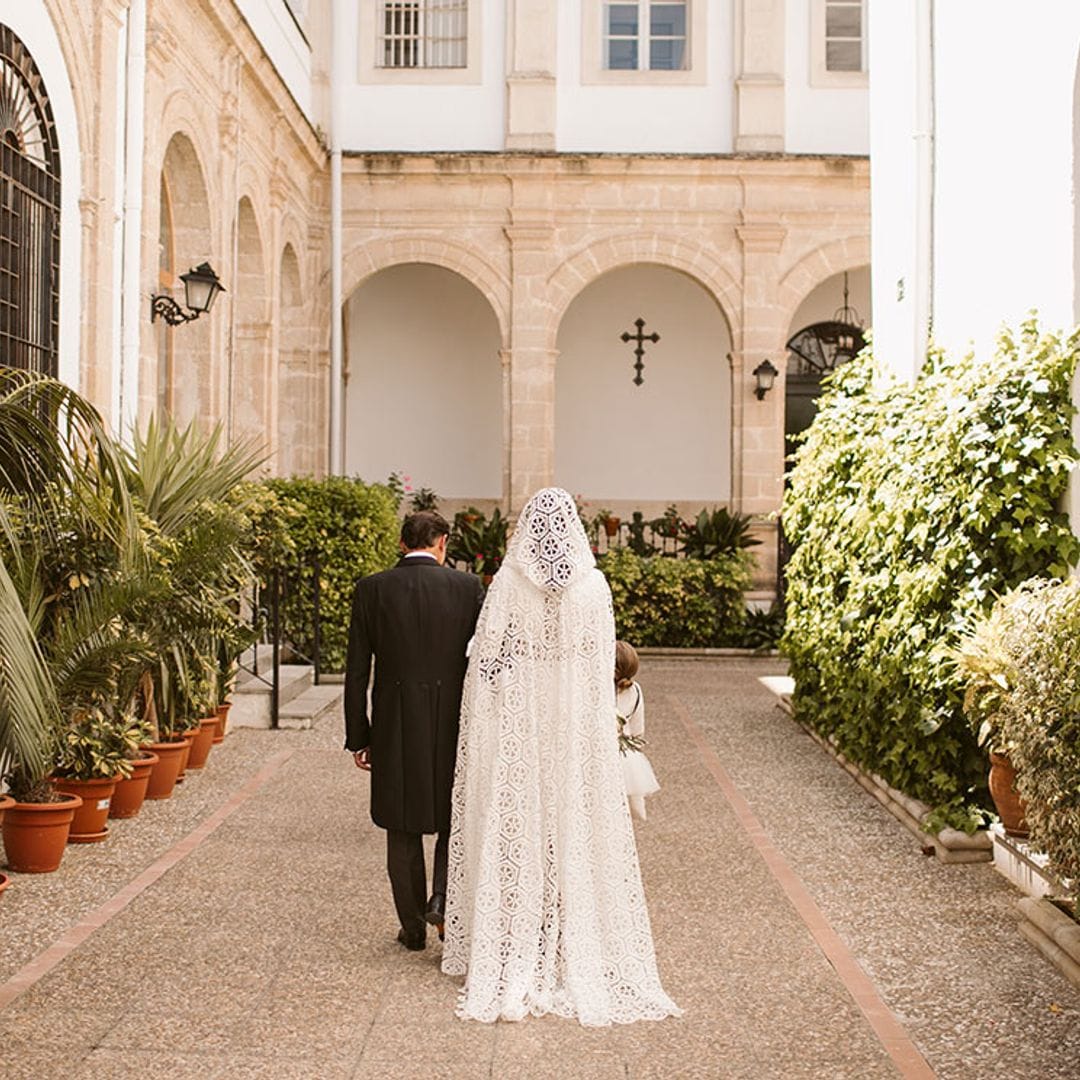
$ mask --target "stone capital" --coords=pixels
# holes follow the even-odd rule
[[[787,234],[787,229],[778,223],[756,222],[736,226],[736,232],[745,252],[776,254],[780,251]]]
[[[504,227],[505,234],[515,250],[540,252],[550,250],[554,234],[554,229],[551,225],[538,223],[522,224],[515,223]]]

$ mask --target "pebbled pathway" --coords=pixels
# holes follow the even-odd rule
[[[70,848],[57,875],[18,876],[0,899],[0,1079],[24,1078],[384,1078],[695,1078],[1075,1078],[1080,1057],[1080,996],[1017,933],[1014,890],[988,865],[949,868],[923,856],[913,838],[779,710],[758,677],[783,671],[775,659],[648,660],[643,666],[650,758],[663,786],[636,832],[665,987],[687,1011],[683,1019],[593,1031],[554,1017],[486,1027],[453,1018],[456,981],[440,975],[434,933],[426,953],[408,954],[397,945],[381,835],[367,819],[366,778],[341,750],[340,715],[302,732],[237,731],[166,803],[148,804],[138,819],[116,823],[106,844]]]

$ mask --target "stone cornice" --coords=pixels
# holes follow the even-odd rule
[[[736,226],[736,232],[745,252],[768,253],[774,254],[779,252],[787,235],[787,229],[778,223],[773,222],[742,223]]]

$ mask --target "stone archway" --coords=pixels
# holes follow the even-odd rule
[[[848,305],[852,311],[842,317],[865,329],[871,308],[871,269],[869,264],[831,275],[812,289],[792,315],[787,331],[787,341],[804,328],[836,319],[844,303],[845,278],[848,288]],[[785,459],[789,458],[795,447],[795,438],[810,425],[816,412],[816,401],[821,392],[821,380],[828,372],[789,352],[786,359],[784,384],[785,402]]]
[[[272,389],[269,366],[270,325],[269,318],[269,293],[261,236],[252,201],[245,195],[239,200],[236,220],[238,256],[234,289],[234,359],[231,372],[231,434],[234,439],[254,439],[268,442],[270,437],[268,425]]]
[[[278,345],[278,374],[279,396],[278,423],[278,471],[284,474],[313,474],[320,460],[316,419],[323,390],[312,367],[311,329],[305,321],[303,292],[298,258],[291,243],[286,243],[281,258]]]
[[[372,273],[352,294],[345,304],[345,472],[380,481],[394,471],[410,476],[413,486],[432,488],[443,500],[464,502],[501,499],[504,473],[503,387],[500,322],[486,295],[475,285],[457,272],[425,262],[407,262]]]
[[[732,393],[729,356],[733,346],[730,326],[715,296],[694,276],[661,264],[644,262],[607,271],[584,287],[569,304],[559,326],[555,386],[555,483],[619,511],[681,503],[699,507],[729,503],[732,498]],[[636,334],[635,319],[645,319],[644,334],[659,333],[659,342],[646,342],[642,385],[634,384],[635,341],[623,342],[622,333]]]
[[[177,132],[169,140],[163,160],[161,183],[163,193],[158,228],[159,242],[163,245],[158,271],[169,278],[167,286],[180,303],[184,298],[176,274],[213,258],[209,205],[203,168],[192,142],[185,134]],[[211,415],[213,405],[212,332],[210,320],[203,318],[175,327],[165,326],[157,333],[157,408],[171,413],[181,423]]]

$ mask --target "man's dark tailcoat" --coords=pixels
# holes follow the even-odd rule
[[[395,568],[362,579],[356,587],[351,617],[345,687],[346,750],[357,751],[370,746],[372,819],[381,828],[415,834],[448,832],[462,688],[466,665],[466,646],[473,633],[484,596],[478,577],[439,565],[433,558],[417,556],[401,559]],[[371,659],[376,656],[370,720],[367,697]]]

